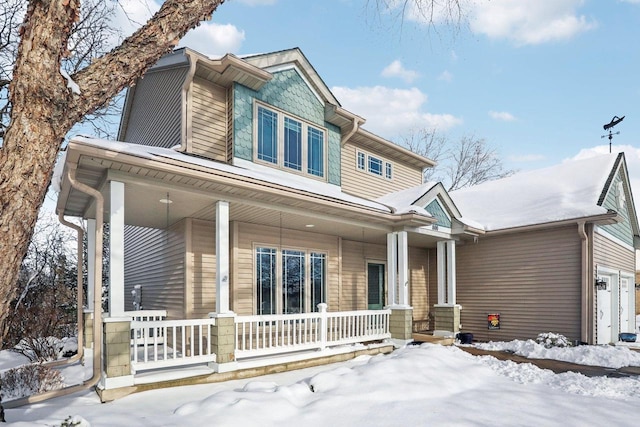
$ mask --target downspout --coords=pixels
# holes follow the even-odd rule
[[[77,233],[77,316],[78,333],[77,342],[78,349],[77,354],[70,358],[63,360],[58,360],[46,363],[47,366],[52,367],[61,366],[73,363],[84,358],[83,332],[84,334],[84,318],[82,309],[84,297],[83,286],[83,250],[84,230],[78,225],[70,222],[65,219],[62,211],[57,213],[60,223],[75,230]]]
[[[578,233],[581,239],[581,261],[582,269],[581,276],[581,342],[589,342],[591,331],[591,299],[590,295],[591,287],[590,247],[588,235],[586,231],[586,224],[584,221],[578,222]]]
[[[28,404],[40,402],[53,398],[67,395],[90,388],[96,385],[101,378],[102,328],[102,303],[101,299],[102,267],[103,227],[103,218],[104,200],[101,193],[85,184],[76,181],[75,176],[75,168],[68,171],[68,178],[72,187],[95,198],[96,202],[96,244],[94,284],[94,320],[93,331],[94,337],[93,360],[93,373],[92,377],[81,384],[9,401],[3,403],[4,408],[15,408]]]
[[[344,147],[344,146],[349,139],[356,133],[359,128],[360,123],[358,119],[359,118],[354,117],[353,119],[353,123],[352,127],[348,132],[348,133],[342,136],[341,139],[341,146]]]

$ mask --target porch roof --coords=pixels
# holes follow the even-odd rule
[[[364,227],[388,231],[405,225],[418,226],[433,223],[434,219],[426,212],[395,212],[393,208],[378,202],[344,193],[338,186],[252,164],[248,162],[235,166],[181,153],[171,149],[76,136],[69,144],[65,158],[58,162],[54,179],[61,187],[56,210],[67,215],[93,218],[95,208],[90,197],[72,188],[67,173],[74,169],[78,180],[102,192],[108,211],[108,180],[119,180],[127,184],[125,221],[130,224],[161,228],[181,217],[212,219],[212,204],[217,200],[228,200],[238,211],[243,210],[241,217],[250,220],[249,216],[268,225],[276,225],[281,222],[299,227],[324,223],[328,230],[340,228],[346,232],[349,227]],[[158,204],[158,200],[165,197],[167,193],[171,193],[171,219],[165,206]],[[315,232],[323,232],[317,227]]]

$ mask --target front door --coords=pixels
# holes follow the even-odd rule
[[[368,310],[379,310],[383,308],[384,302],[385,265],[380,263],[367,263],[367,278],[368,300]]]

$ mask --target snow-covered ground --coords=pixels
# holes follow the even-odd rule
[[[348,362],[238,381],[158,390],[135,394],[106,404],[100,404],[96,393],[89,391],[5,411],[9,426],[58,426],[71,415],[88,426],[276,426],[405,426],[409,425],[458,426],[570,426],[603,425],[627,426],[638,425],[637,409],[640,404],[640,379],[636,377],[624,378],[590,378],[574,373],[555,374],[532,365],[500,361],[490,356],[472,356],[456,347],[424,344],[403,348],[387,356],[361,357]],[[562,350],[563,360],[583,362],[597,361],[606,366],[640,365],[638,355],[628,348],[583,346]],[[536,347],[528,342],[493,343],[494,348]],[[538,357],[549,356],[555,349],[545,350],[540,346],[530,353]],[[11,363],[6,357],[0,357],[4,369]]]

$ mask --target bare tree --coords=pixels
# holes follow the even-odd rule
[[[11,106],[9,119],[0,153],[0,257],[3,261],[3,267],[0,271],[0,324],[8,316],[10,303],[15,296],[15,286],[22,260],[26,253],[40,207],[51,179],[57,152],[71,127],[103,106],[141,75],[163,55],[175,47],[185,33],[211,14],[224,0],[166,0],[158,11],[147,23],[110,52],[90,61],[67,79],[61,73],[63,60],[69,56],[70,39],[74,25],[82,19],[79,0],[31,0],[27,4],[24,20],[17,31],[20,39],[8,89],[8,100]]]
[[[79,20],[72,25],[67,46],[68,51],[62,59],[61,67],[69,74],[73,74],[90,64],[91,61],[109,51],[121,36],[119,29],[114,26],[113,21],[114,12],[117,5],[116,1],[87,0],[81,10]],[[0,143],[10,120],[11,110],[8,88],[12,78],[12,72],[16,60],[20,35],[20,27],[27,8],[27,3],[22,0],[3,0],[0,4]],[[110,102],[93,113],[81,119],[79,123],[90,127],[95,135],[101,137],[109,136],[109,131],[117,120],[119,116],[122,95],[118,95]]]
[[[464,136],[458,141],[452,142],[445,136],[432,129],[422,129],[411,131],[400,139],[400,145],[404,146],[410,150],[438,162],[436,167],[425,170],[424,175],[424,181],[441,181],[449,191],[478,184],[511,175],[516,171],[505,168],[502,161],[496,149],[489,146],[485,140],[470,136]]]

